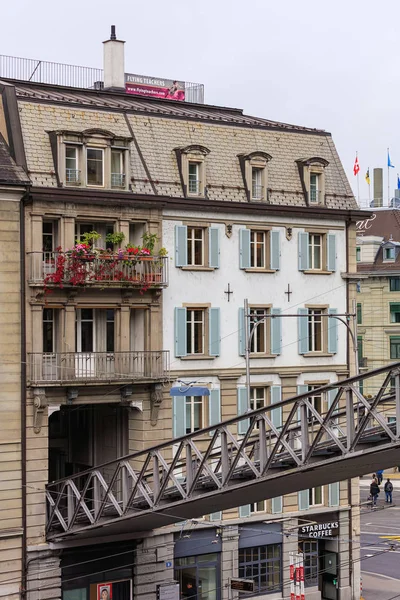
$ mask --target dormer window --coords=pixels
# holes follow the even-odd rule
[[[257,151],[246,155],[240,155],[238,156],[242,173],[242,175],[248,201],[259,202],[263,202],[267,201],[268,162],[273,158],[268,154],[264,152]]]
[[[192,145],[182,148],[175,148],[179,172],[184,196],[189,197],[202,197],[206,196],[207,187],[206,174],[206,158],[210,151],[208,148],[198,145]]]
[[[125,188],[125,162],[124,158],[125,152],[119,149],[111,149],[111,188]]]
[[[251,197],[253,201],[262,201],[264,197],[263,173],[265,168],[259,167],[252,167],[252,192]]]
[[[80,184],[80,173],[78,155],[78,147],[71,145],[66,145],[65,152],[65,165],[66,169],[65,178],[67,184],[71,184],[76,185]]]
[[[395,259],[395,248],[390,246],[385,248],[384,249],[384,261],[388,261],[388,262],[396,260]]]
[[[302,189],[308,206],[316,206],[325,204],[325,169],[329,164],[326,159],[319,157],[314,157],[306,159],[300,159],[296,161],[298,166]]]
[[[90,186],[103,187],[104,183],[104,150],[97,148],[89,148],[88,146],[86,155],[87,169],[87,185]]]

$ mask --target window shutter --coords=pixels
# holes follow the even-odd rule
[[[298,316],[298,350],[299,354],[304,354],[309,352],[309,347],[308,324],[308,319],[302,316]],[[307,315],[309,310],[305,308],[298,308],[298,315]]]
[[[181,226],[175,225],[175,266],[180,267],[187,266],[188,259],[187,258],[187,226]]]
[[[240,307],[239,310],[239,355],[244,357],[246,349],[245,344],[246,343],[245,336],[245,325],[244,308]]]
[[[338,323],[337,319],[333,318],[329,319],[328,317],[328,353],[337,353],[338,338]],[[328,310],[328,314],[337,314],[337,309],[330,308]]]
[[[238,416],[242,415],[246,413],[249,405],[247,395],[247,389],[243,387],[238,388]],[[238,423],[238,435],[244,435],[247,431],[249,427],[250,421],[249,419],[244,419]]]
[[[282,513],[283,505],[283,500],[282,496],[280,496],[278,497],[272,498],[271,508],[271,512],[274,514]]]
[[[250,516],[250,504],[248,504],[239,507],[239,516],[242,518]]]
[[[220,260],[219,237],[219,229],[216,227],[209,227],[209,267],[218,268],[220,267]]]
[[[329,498],[329,506],[339,506],[340,500],[340,486],[339,482],[334,482],[336,483],[329,484],[328,496]]]
[[[245,228],[239,230],[239,241],[240,263],[240,269],[250,268],[251,264],[250,257],[250,235],[251,233],[249,229],[243,229]]]
[[[336,269],[336,235],[332,234],[327,234],[327,270],[334,272]]]
[[[299,510],[307,510],[309,507],[309,490],[307,489],[298,492],[298,502]]]
[[[209,356],[220,356],[220,308],[209,308]]]
[[[308,391],[308,385],[298,385],[297,388],[297,394],[302,394]],[[300,418],[301,420],[300,412],[300,408],[299,406],[297,413],[297,419],[299,425],[300,423]]]
[[[273,424],[276,428],[282,428],[282,407],[277,408],[271,411],[271,420]],[[281,386],[273,386],[270,388],[271,392],[271,405],[277,403],[281,401]]]
[[[298,269],[302,271],[309,269],[309,233],[300,232],[298,235],[298,250],[299,254]]]
[[[331,407],[334,400],[338,392],[337,388],[333,390],[329,390],[327,394],[328,398],[328,409]]]
[[[220,393],[220,389],[210,389],[210,395],[208,399],[209,403],[209,426],[218,425],[221,421],[221,412]]]
[[[280,231],[270,231],[270,270],[280,270]]]
[[[180,437],[186,434],[186,396],[174,396],[173,399],[173,434],[174,438]]]
[[[187,355],[187,347],[186,324],[186,308],[176,307],[175,310],[175,356],[178,357]]]
[[[222,520],[222,511],[219,511],[217,512],[212,513],[209,515],[210,521],[218,521]]]
[[[282,318],[270,318],[271,328],[271,354],[277,354],[277,355],[281,354],[282,344]],[[279,308],[271,308],[271,315],[281,315],[281,309]]]

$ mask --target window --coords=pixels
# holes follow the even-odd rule
[[[390,322],[393,323],[400,323],[400,303],[390,303]]]
[[[112,353],[114,352],[115,348],[115,343],[114,310],[112,309],[106,309],[106,351]]]
[[[250,513],[253,514],[262,512],[266,512],[266,502],[265,500],[249,504],[250,508]]]
[[[200,171],[200,163],[192,161],[188,161],[188,191],[189,195],[199,195],[201,190]]]
[[[395,259],[395,248],[393,247],[385,247],[384,250],[383,255],[384,253],[384,261],[394,261]]]
[[[206,311],[203,309],[187,309],[186,313],[187,319],[186,323],[187,345],[187,354],[205,354],[205,325]]]
[[[111,150],[111,188],[125,188],[125,173],[124,162],[125,152],[121,150]]]
[[[357,246],[359,247],[356,247],[356,261],[359,262],[361,261],[361,247]]]
[[[309,587],[318,585],[318,568],[319,560],[318,541],[301,541],[299,544],[299,551],[303,553],[304,565],[304,578],[305,586]]]
[[[400,291],[400,277],[390,277],[389,280],[389,290],[392,291]]]
[[[322,505],[323,503],[323,488],[322,486],[319,486],[309,489],[309,506],[315,506]]]
[[[204,245],[205,232],[204,228],[191,227],[187,226],[187,264],[191,266],[204,266],[204,255],[205,243]]]
[[[220,589],[220,555],[216,553],[193,556],[176,557],[174,561],[175,572],[174,573],[174,578],[179,584],[180,591],[179,598],[190,600],[217,600],[221,598]],[[202,542],[199,542],[200,547]]]
[[[320,234],[309,234],[309,270],[320,270],[322,267],[322,246],[323,236]]]
[[[263,387],[250,387],[250,397],[249,408],[251,411],[259,409],[265,407],[267,402],[266,403],[267,388]],[[259,429],[259,422],[256,423],[256,428]]]
[[[309,352],[322,352],[324,343],[323,334],[323,326],[322,319],[323,310],[319,309],[309,309],[308,314],[308,332],[309,348]]]
[[[323,402],[323,398],[322,393],[318,393],[318,394],[309,395],[308,400],[312,405],[315,410],[321,415],[322,415],[324,411]],[[308,387],[308,391],[312,392],[312,391],[318,387],[318,386],[309,385]],[[309,412],[309,418],[314,421],[315,420],[316,421],[315,417],[313,416],[311,412]]]
[[[78,146],[65,145],[65,166],[66,172],[65,176],[66,184],[76,184],[80,183],[80,174],[78,158]]]
[[[319,180],[319,174],[315,173],[310,173],[310,193],[309,198],[310,204],[317,204],[320,202],[319,193],[319,187],[320,189]]]
[[[362,305],[361,303],[357,303],[357,320],[357,324],[362,324]]]
[[[203,396],[185,396],[186,424],[186,434],[188,434],[200,430],[206,426]]]
[[[281,544],[272,544],[270,545],[239,549],[239,578],[251,579],[255,582],[254,590],[257,594],[262,592],[266,594],[276,592],[282,589],[282,548]]]
[[[250,352],[253,354],[269,354],[268,334],[269,328],[268,318],[262,319],[268,312],[268,308],[250,308],[250,331],[252,331],[256,324],[259,323],[256,327],[250,343]]]
[[[55,239],[56,235],[55,227],[55,223],[51,221],[43,221],[42,228],[42,244],[43,252],[49,252],[49,253],[53,252],[56,245]]]
[[[251,197],[253,201],[262,200],[264,197],[264,193],[263,178],[264,168],[252,167],[252,178]]]
[[[53,353],[55,344],[54,325],[54,313],[53,309],[45,308],[43,310],[43,353]]]
[[[390,358],[393,359],[400,359],[400,337],[390,337]]]
[[[103,149],[93,148],[87,147],[87,186],[95,186],[102,187],[104,184],[104,153]]]
[[[250,234],[250,264],[251,268],[259,268],[264,269],[266,264],[266,253],[267,243],[266,245],[267,231],[258,231],[252,230]]]
[[[396,416],[387,416],[387,422],[388,424],[392,424],[396,423]]]

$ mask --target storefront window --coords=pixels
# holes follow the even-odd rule
[[[304,557],[304,574],[305,586],[309,587],[318,585],[318,541],[304,541],[299,543],[299,550],[303,553]]]
[[[87,592],[86,588],[81,588],[72,590],[64,591],[63,593],[63,600],[87,600]]]
[[[282,548],[281,544],[273,544],[249,548],[243,548],[239,550],[239,578],[253,579],[255,583],[254,591],[258,593],[262,592],[266,594],[276,592],[282,590]]]
[[[220,600],[219,565],[219,554],[206,554],[197,556],[178,558],[175,559],[175,579],[179,582],[181,599],[186,600]]]

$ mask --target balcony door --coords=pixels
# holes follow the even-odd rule
[[[114,318],[114,310],[109,309],[77,308],[76,317],[76,348],[75,369],[77,378],[94,378],[107,379],[115,370],[114,339],[115,335]]]

